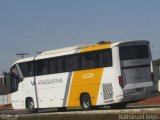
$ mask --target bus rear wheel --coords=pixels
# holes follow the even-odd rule
[[[38,111],[38,109],[35,109],[34,104],[34,102],[32,98],[27,99],[27,103],[26,101],[28,111],[30,112],[28,113],[37,113]]]
[[[81,97],[80,102],[83,110],[90,110],[92,107],[91,100],[89,94],[83,94]]]

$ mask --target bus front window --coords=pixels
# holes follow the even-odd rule
[[[11,91],[14,92],[18,90],[18,89],[19,75],[15,64],[11,69]]]

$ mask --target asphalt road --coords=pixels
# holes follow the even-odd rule
[[[135,114],[140,113],[148,112],[149,113],[160,113],[160,106],[129,106],[124,109],[111,109],[108,107],[104,107],[100,108],[97,110],[83,111],[79,108],[73,109],[67,109],[66,111],[62,111],[62,112],[57,111],[57,109],[43,109],[38,111],[40,112],[32,114],[28,113],[28,111],[26,110],[8,110],[0,111],[1,116],[2,115],[5,114],[18,115],[22,116],[35,115],[41,115],[45,114],[43,115],[50,114],[48,115],[55,114],[120,114],[135,113]]]

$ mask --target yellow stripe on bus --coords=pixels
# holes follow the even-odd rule
[[[82,49],[80,52],[86,52],[91,51],[104,49],[112,47],[111,46],[111,44],[94,44],[96,45],[92,45],[88,47]]]
[[[92,105],[96,105],[98,93],[99,89],[102,76],[103,70],[103,68],[97,68],[99,69],[94,69],[78,71],[74,72],[73,75],[71,87],[70,92],[68,103],[67,107],[72,106],[80,106],[80,97],[81,93],[88,93],[90,95],[91,99]]]
[[[73,74],[71,86],[70,91],[68,98],[68,102],[67,106],[69,107],[74,106],[80,106],[80,95],[83,93],[88,93],[90,95],[91,99],[92,105],[96,105],[97,100],[98,96],[99,88],[100,88],[100,84],[103,72],[103,68],[98,68],[96,69],[91,69],[87,70],[75,71]],[[85,52],[91,51],[104,49],[112,47],[111,46],[111,44],[95,44],[97,45],[92,45],[88,47],[80,49],[80,53]]]

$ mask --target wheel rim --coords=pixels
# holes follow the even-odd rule
[[[32,110],[34,107],[34,103],[33,102],[29,102],[29,108],[28,106],[29,110]]]
[[[88,98],[86,96],[83,101],[83,104],[84,108],[89,108],[90,104],[90,102]]]

